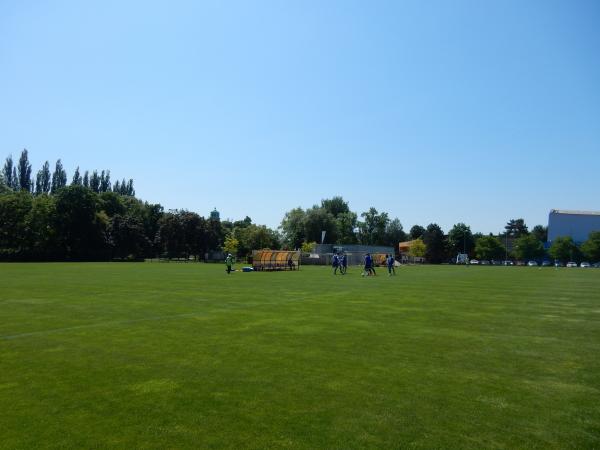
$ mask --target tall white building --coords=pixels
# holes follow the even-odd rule
[[[554,209],[549,212],[548,233],[548,243],[552,242],[555,238],[563,236],[569,236],[577,243],[585,242],[592,231],[600,231],[600,212],[586,211],[558,210]]]

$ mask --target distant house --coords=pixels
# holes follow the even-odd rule
[[[590,233],[594,231],[600,231],[600,212],[596,211],[588,211],[560,210],[554,209],[549,212],[548,231],[548,242],[550,243],[558,237],[568,236],[572,238],[574,242],[581,243],[587,240]]]

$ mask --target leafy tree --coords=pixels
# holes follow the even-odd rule
[[[372,207],[367,211],[362,213],[361,216],[365,221],[358,223],[359,231],[359,239],[362,244],[371,245],[380,245],[384,244],[385,240],[386,229],[389,223],[389,218],[386,212],[379,213],[376,208]]]
[[[341,214],[345,214],[350,213],[348,202],[345,202],[341,196],[335,196],[330,199],[323,199],[321,202],[321,207],[331,214],[336,218]]]
[[[423,236],[423,241],[426,246],[426,259],[431,263],[438,264],[444,261],[445,257],[445,243],[444,234],[440,227],[434,223],[427,226],[426,230]]]
[[[315,205],[314,207],[307,210],[304,219],[304,235],[307,240],[321,242],[322,231],[326,232],[325,238],[326,242],[333,243],[337,243],[337,224],[334,216],[325,209]]]
[[[231,235],[228,235],[225,239],[224,243],[222,248],[223,252],[233,254],[231,255],[236,255],[239,244],[239,242],[236,238]]]
[[[500,259],[505,255],[505,248],[497,237],[493,236],[483,236],[477,240],[475,247],[475,254],[477,258],[485,260]]]
[[[305,211],[301,208],[297,207],[285,213],[284,217],[279,228],[281,229],[283,236],[284,243],[291,248],[296,249],[300,247],[305,239],[305,230],[304,223],[306,215]],[[320,235],[318,240],[320,242]]]
[[[506,233],[511,237],[518,238],[528,234],[528,228],[525,224],[524,219],[521,218],[517,219],[513,219],[509,220],[509,221],[505,227]]]
[[[56,194],[58,190],[66,186],[67,182],[67,174],[63,168],[62,163],[59,158],[56,163],[54,172],[52,176],[51,193]]]
[[[109,239],[113,249],[113,257],[126,258],[131,257],[136,258],[144,255],[144,251],[151,244],[144,232],[144,228],[142,222],[136,217],[130,215],[122,216],[118,214],[111,217],[108,229]]]
[[[0,196],[0,258],[5,260],[18,259],[22,259],[28,247],[27,236],[28,231],[26,218],[31,208],[32,197],[28,193],[21,191],[16,191]]]
[[[102,192],[107,192],[111,190],[110,177],[110,171],[106,171],[102,170],[100,177],[99,192],[104,193]]]
[[[51,260],[60,258],[60,254],[57,247],[57,223],[55,197],[42,194],[33,198],[31,208],[26,218],[27,235],[30,257],[36,260]]]
[[[159,230],[157,235],[157,239],[160,246],[161,253],[165,253],[168,258],[176,258],[182,256],[185,250],[185,240],[183,230],[183,225],[177,212],[170,212],[163,215],[160,220],[159,226]]]
[[[448,247],[449,251],[452,256],[465,253],[472,255],[475,245],[475,240],[471,231],[470,227],[463,223],[456,223],[448,234]]]
[[[544,249],[543,245],[534,235],[530,234],[525,234],[515,240],[513,252],[517,259],[525,261],[527,260],[536,259],[544,255]]]
[[[399,219],[395,218],[388,223],[386,228],[384,244],[396,248],[399,243],[406,241],[406,234],[403,229],[403,227]]]
[[[51,189],[51,177],[48,160],[46,161],[43,166],[38,172],[36,178],[36,187],[35,189],[36,195],[44,194],[48,194]]]
[[[107,245],[106,232],[108,217],[104,214],[97,214],[97,195],[82,186],[70,186],[58,191],[56,198],[56,208],[58,237],[65,256],[70,259],[82,260],[97,259],[106,259],[108,247]]]
[[[581,250],[586,258],[593,262],[600,262],[600,231],[594,231],[589,234],[588,238],[581,246]]]
[[[24,149],[21,154],[19,161],[18,168],[18,180],[19,188],[28,192],[32,192],[31,171],[31,165],[28,159],[28,153],[26,149]]]
[[[89,188],[90,188],[90,185],[89,172],[86,170],[84,174],[82,183],[84,187]]]
[[[74,174],[71,185],[83,185],[82,178],[80,174],[79,167],[77,167]]]
[[[413,241],[410,245],[408,254],[412,257],[417,257],[421,258],[425,257],[427,249],[425,244],[422,239],[418,238],[414,240]]]
[[[422,226],[418,225],[414,225],[410,230],[409,235],[411,240],[415,240],[421,238],[424,234],[426,230]]]
[[[357,226],[357,217],[356,213],[350,211],[348,212],[342,212],[337,215],[335,219],[336,223],[337,233],[337,239],[339,243],[350,244],[354,244],[357,242],[355,230]]]
[[[11,154],[6,158],[3,170],[3,175],[4,181],[7,187],[14,190],[18,183],[17,179],[13,160]]]
[[[89,181],[89,187],[93,192],[98,193],[99,193],[100,189],[100,181],[101,181],[97,171],[95,170],[94,170],[91,175]]]
[[[535,225],[531,232],[539,241],[540,241],[544,243],[547,242],[547,238],[548,230],[547,226],[539,225]]]
[[[571,261],[578,258],[579,254],[579,250],[571,237],[566,236],[562,237],[558,237],[554,239],[548,251],[549,255],[554,259],[563,262]]]
[[[2,172],[0,172],[0,194],[8,193],[10,189],[9,188],[6,184],[5,179],[4,181],[4,176]]]
[[[252,223],[252,219],[248,216],[247,216],[242,220],[240,220],[233,222],[233,228],[244,228],[250,226]]]
[[[304,253],[309,253],[313,252],[316,247],[317,243],[318,242],[303,242],[301,246],[301,251]]]

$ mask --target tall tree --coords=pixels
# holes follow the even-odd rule
[[[92,191],[96,193],[99,193],[100,185],[100,178],[97,171],[95,170],[94,170],[91,175],[89,182],[89,186]]]
[[[19,188],[28,192],[32,192],[31,177],[31,171],[32,169],[28,159],[28,152],[25,148],[21,154],[18,165],[18,178]]]
[[[331,214],[336,218],[341,214],[348,213],[350,212],[348,202],[345,202],[341,196],[335,196],[330,199],[323,199],[321,202],[321,207]]]
[[[88,188],[90,187],[89,176],[89,172],[86,170],[84,174],[82,183],[84,187]]]
[[[111,190],[110,177],[110,171],[108,171],[102,170],[100,177],[99,193],[100,192],[107,192]]]
[[[415,225],[411,227],[409,234],[410,239],[413,240],[421,238],[424,234],[426,229],[419,225]]]
[[[501,259],[505,254],[505,248],[499,239],[495,236],[483,236],[478,239],[474,249],[475,254],[477,258],[485,260]]]
[[[587,258],[593,263],[600,262],[600,231],[595,231],[590,233],[588,238],[581,246],[581,250],[586,258]]]
[[[547,242],[547,238],[548,230],[547,226],[539,225],[535,225],[531,232],[538,240],[539,240],[544,243]]]
[[[284,242],[289,248],[294,249],[300,248],[305,239],[304,223],[306,215],[305,211],[301,208],[297,207],[285,213],[284,217],[279,228],[281,229],[283,236]],[[320,243],[320,235],[318,240]]]
[[[431,263],[438,264],[444,261],[445,257],[445,242],[443,230],[438,225],[434,223],[428,225],[423,236],[423,241],[426,246],[426,259]]]
[[[357,243],[357,238],[355,230],[357,227],[357,215],[353,212],[349,211],[345,212],[339,213],[335,219],[337,228],[338,243],[345,244],[353,244]]]
[[[399,219],[395,218],[389,222],[386,228],[385,235],[385,239],[384,244],[390,246],[394,247],[395,250],[399,243],[406,241],[406,234],[403,229],[403,227]]]
[[[304,234],[307,240],[312,241],[321,242],[322,232],[325,231],[325,239],[324,243],[337,243],[338,239],[337,232],[337,226],[336,221],[333,215],[323,208],[316,206],[307,210],[304,221]]]
[[[567,261],[571,261],[578,258],[579,254],[579,250],[571,237],[567,236],[558,237],[553,240],[548,252],[551,257],[556,260],[566,263]]]
[[[14,163],[11,154],[6,159],[3,168],[3,175],[6,186],[12,189],[14,188],[16,182],[13,178],[14,168]]]
[[[463,223],[456,223],[448,234],[448,245],[451,256],[454,256],[460,253],[472,254],[475,247],[475,241],[472,233],[470,227]]]
[[[385,242],[385,234],[389,221],[388,214],[384,212],[379,213],[376,208],[372,207],[367,211],[362,213],[361,217],[365,220],[358,223],[359,229],[359,239],[362,244],[371,245],[383,245]]]
[[[83,184],[81,175],[80,174],[79,167],[77,167],[74,174],[71,185],[81,185]]]
[[[517,219],[512,219],[507,223],[505,227],[506,233],[509,237],[519,238],[520,237],[528,234],[528,228],[522,218]]]
[[[133,186],[133,179],[129,179],[128,183],[127,184],[125,195],[131,196],[135,196],[135,190]]]
[[[51,176],[49,167],[49,163],[47,160],[42,167],[38,172],[36,178],[36,195],[43,194],[48,194],[51,189]]]
[[[530,234],[525,234],[515,240],[513,252],[517,259],[525,261],[540,258],[544,253],[544,248],[542,242],[540,241],[534,236]]]
[[[56,163],[54,172],[52,178],[51,193],[55,194],[58,190],[67,185],[67,174],[63,168],[62,163],[59,158]]]

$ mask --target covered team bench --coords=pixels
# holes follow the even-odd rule
[[[270,271],[293,270],[298,270],[300,265],[300,251],[261,250],[255,250],[253,253],[253,271]]]

